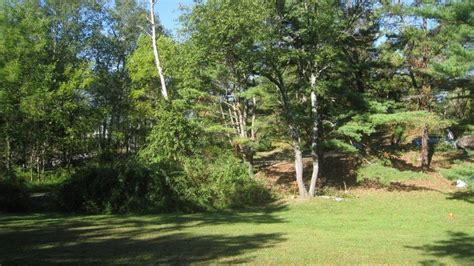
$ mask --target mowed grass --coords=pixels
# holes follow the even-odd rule
[[[19,264],[154,264],[168,263],[175,264],[201,263],[296,264],[409,264],[424,263],[474,265],[474,205],[469,197],[453,199],[450,195],[431,191],[395,192],[370,191],[338,203],[328,199],[317,199],[309,201],[297,201],[241,211],[189,214],[169,214],[138,216],[101,215],[97,216],[46,214],[15,215],[7,214],[0,215],[0,265]]]

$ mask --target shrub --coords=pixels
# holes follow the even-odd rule
[[[226,154],[213,161],[209,162],[199,158],[195,158],[185,161],[184,166],[184,173],[180,178],[173,180],[172,188],[187,202],[191,203],[201,209],[215,209],[236,208],[265,203],[271,200],[272,196],[268,189],[261,183],[248,175],[248,168],[241,161],[230,154]]]
[[[216,143],[214,138],[201,128],[201,125],[188,116],[181,109],[173,108],[160,110],[157,114],[157,122],[148,138],[148,144],[138,153],[141,160],[149,164],[168,165],[165,169],[169,169],[162,175],[166,182],[161,184],[173,199],[174,207],[183,210],[201,210],[220,209],[234,207],[240,207],[266,201],[272,197],[264,186],[249,176],[247,167],[230,152],[226,153],[225,143],[220,142]]]
[[[29,196],[27,191],[26,186],[24,181],[15,177],[16,176],[9,174],[0,177],[0,211],[10,212],[23,211],[27,209],[29,205]]]
[[[71,211],[77,211],[94,213],[109,212],[113,213],[144,212],[158,211],[167,208],[168,203],[169,189],[166,189],[166,183],[163,175],[159,175],[160,171],[155,171],[148,167],[134,161],[130,161],[108,166],[89,166],[79,171],[71,177],[71,179],[64,184],[60,190],[59,197],[65,209]]]

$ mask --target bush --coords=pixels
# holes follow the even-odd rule
[[[207,210],[246,207],[269,202],[272,198],[270,191],[262,184],[248,175],[248,167],[244,165],[241,161],[230,154],[220,156],[216,161],[207,162],[199,158],[189,159],[184,164],[184,172],[181,178],[174,179],[172,186],[176,193],[181,196],[184,201],[191,203],[198,208]]]
[[[168,195],[163,175],[157,174],[161,171],[155,171],[150,168],[136,162],[133,161],[120,164],[108,166],[89,166],[79,171],[70,178],[61,188],[59,194],[59,198],[65,209],[71,211],[77,211],[93,213],[100,213],[104,212],[115,213],[142,212],[149,212],[162,210],[166,208],[168,203],[166,199]]]
[[[12,212],[23,211],[27,209],[29,205],[29,196],[27,191],[26,186],[24,181],[13,176],[9,174],[0,177],[0,211],[8,212]]]
[[[158,123],[154,127],[148,138],[148,144],[140,151],[139,156],[143,161],[149,164],[168,165],[165,169],[174,169],[164,173],[163,177],[166,182],[161,184],[167,191],[175,203],[173,207],[183,210],[205,210],[241,207],[267,201],[271,198],[269,191],[261,184],[249,176],[248,167],[224,148],[224,143],[214,143],[214,138],[206,133],[197,122],[185,115],[184,111],[177,108],[171,108],[158,111],[157,116]]]

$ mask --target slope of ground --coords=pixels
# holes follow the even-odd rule
[[[459,166],[466,166],[471,172],[474,167],[474,161],[459,151],[437,152],[433,157],[431,170],[423,171],[419,165],[419,152],[415,151],[407,151],[409,152],[382,153],[381,158],[371,162],[356,156],[350,156],[346,154],[333,152],[326,154],[323,169],[323,174],[318,183],[318,187],[328,185],[342,190],[361,191],[370,188],[379,188],[391,191],[396,190],[431,190],[446,193],[457,191],[452,179],[448,181],[446,171],[452,168],[454,173],[461,172],[465,169],[458,170]],[[269,163],[260,169],[256,176],[268,184],[270,188],[280,194],[296,196],[298,191],[295,176],[294,163],[290,160],[274,160],[268,160]],[[308,178],[311,174],[312,166],[310,157],[304,157],[304,170],[305,182],[309,183]],[[362,182],[365,179],[376,181],[372,185]],[[471,176],[459,176],[466,180],[472,178]],[[287,155],[292,151],[286,150]],[[279,158],[283,158],[280,154]]]

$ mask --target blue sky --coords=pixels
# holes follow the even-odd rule
[[[185,6],[189,6],[193,4],[193,0],[158,0],[155,9],[155,13],[159,14],[160,20],[165,29],[169,31],[174,35],[179,27],[179,23],[178,19],[181,13],[179,7],[183,5]]]

